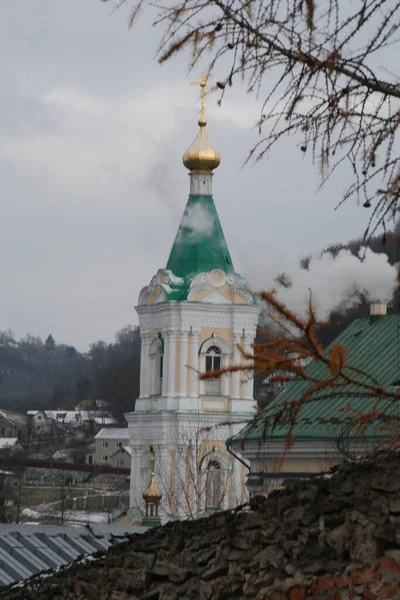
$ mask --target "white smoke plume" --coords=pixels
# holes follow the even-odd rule
[[[379,300],[383,302],[390,302],[396,287],[397,267],[389,264],[386,254],[382,253],[375,253],[368,248],[362,248],[358,256],[354,256],[350,250],[342,249],[335,256],[329,252],[325,252],[320,256],[311,258],[307,270],[299,266],[284,271],[286,282],[289,286],[280,285],[275,281],[261,281],[259,277],[250,276],[249,281],[255,291],[274,287],[277,291],[277,298],[302,317],[305,315],[311,293],[313,305],[320,320],[327,320],[331,312],[336,309],[346,311],[360,303],[362,295],[369,301]]]
[[[185,239],[194,243],[205,237],[211,237],[214,231],[214,217],[208,212],[206,208],[196,203],[194,206],[188,208],[182,220],[181,225],[187,230],[186,232]],[[178,244],[180,241],[178,238]]]

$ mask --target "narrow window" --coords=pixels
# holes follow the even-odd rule
[[[211,346],[208,350],[206,354],[206,373],[207,373],[221,369],[221,354],[220,349],[216,346]],[[221,380],[219,376],[215,378],[207,379],[205,381],[205,391],[206,395],[210,395],[217,396],[221,395]]]
[[[164,359],[161,347],[160,349],[159,360],[159,394],[162,395],[162,391],[163,373],[163,365]]]

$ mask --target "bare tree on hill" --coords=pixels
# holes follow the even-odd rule
[[[397,62],[400,16],[400,0],[360,0],[354,3],[332,0],[318,3],[314,0],[175,0],[168,3],[146,0],[113,0],[116,6],[127,4],[132,7],[130,22],[132,26],[141,10],[155,10],[154,22],[162,28],[158,54],[159,62],[164,62],[183,50],[187,51],[191,69],[206,57],[210,71],[215,70],[219,75],[220,102],[228,89],[242,80],[249,91],[258,94],[262,102],[258,125],[260,139],[250,152],[249,159],[259,160],[284,136],[291,135],[300,152],[311,157],[320,166],[323,184],[336,168],[348,162],[354,177],[341,202],[355,195],[371,211],[366,237],[371,236],[379,225],[384,226],[397,212],[400,190],[400,159],[396,140],[400,121],[400,82]]]

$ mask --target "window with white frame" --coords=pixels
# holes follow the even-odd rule
[[[108,442],[104,441],[102,443],[102,447],[104,448],[108,448]]]
[[[124,459],[122,459],[120,460],[117,461],[117,466],[124,466]]]
[[[210,346],[206,352],[205,363],[205,369],[206,373],[209,373],[221,369],[221,351],[218,346]],[[205,394],[208,395],[217,396],[221,395],[221,377],[216,377],[214,378],[210,378],[205,380]]]
[[[117,448],[121,448],[122,446],[122,442],[115,442],[115,447]]]
[[[107,455],[103,455],[102,460],[102,462],[106,462],[108,461],[108,457]]]

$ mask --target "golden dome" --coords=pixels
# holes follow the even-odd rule
[[[149,460],[151,467],[151,478],[150,482],[143,493],[143,498],[147,504],[157,504],[161,501],[162,495],[155,481],[155,454],[152,446],[150,446],[150,453]]]
[[[214,149],[205,131],[205,127],[207,123],[204,118],[200,118],[198,122],[200,129],[195,139],[183,156],[183,165],[192,172],[207,173],[212,173],[213,169],[217,168],[220,163],[220,153]]]
[[[145,490],[143,494],[143,498],[145,502],[150,504],[159,503],[162,498],[162,494],[159,489],[155,481],[155,474],[152,470],[151,476],[151,480],[149,484]]]

